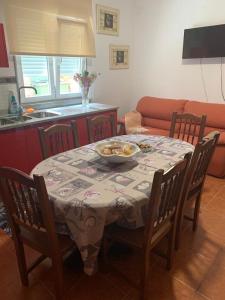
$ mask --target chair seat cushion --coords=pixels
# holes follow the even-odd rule
[[[137,248],[141,248],[143,247],[144,239],[144,235],[145,229],[144,227],[136,229],[129,229],[120,227],[114,224],[107,226],[105,230],[105,237],[113,240],[127,244],[132,247]],[[157,242],[164,236],[168,233],[171,228],[171,223],[172,222],[168,221],[163,223],[155,228],[155,232],[152,237],[151,244],[153,248]]]

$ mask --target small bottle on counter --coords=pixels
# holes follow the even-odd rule
[[[18,109],[19,107],[15,97],[12,91],[10,91],[9,94],[9,102],[8,113],[11,114],[16,114],[18,113]]]

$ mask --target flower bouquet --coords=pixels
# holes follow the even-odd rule
[[[80,89],[81,87],[82,100],[82,104],[87,105],[89,104],[89,100],[88,95],[90,87],[97,77],[97,74],[93,73],[92,72],[90,75],[88,71],[84,71],[81,73],[76,73],[74,76],[74,80],[79,83]]]

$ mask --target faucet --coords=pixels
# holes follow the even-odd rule
[[[18,88],[18,92],[19,98],[18,97],[19,102],[19,106],[23,106],[21,104],[21,89],[32,89],[36,92],[34,93],[37,94],[37,89],[35,87],[31,86],[21,86]]]
[[[31,86],[22,86],[18,88],[18,102],[19,102],[17,114],[20,116],[22,116],[24,110],[21,103],[21,89],[32,89],[36,92],[34,93],[37,94],[37,89],[35,87]]]

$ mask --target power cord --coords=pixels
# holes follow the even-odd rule
[[[204,92],[205,96],[205,97],[208,103],[208,96],[206,86],[204,75],[202,62],[202,58],[200,58],[200,62],[201,76],[203,87]]]
[[[223,88],[223,57],[221,57],[221,66],[220,64],[221,76],[220,84],[221,86],[221,94],[224,101],[225,101],[225,98]]]

